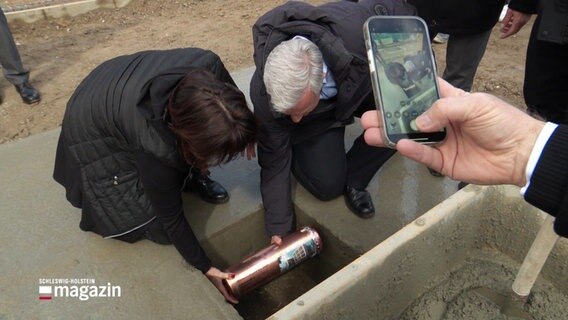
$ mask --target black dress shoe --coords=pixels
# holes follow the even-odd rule
[[[213,180],[211,180],[209,176],[194,171],[191,175],[184,190],[193,192],[198,193],[203,200],[210,203],[218,204],[227,202],[229,199],[228,193],[223,186],[219,183]]]
[[[344,194],[345,200],[348,207],[351,211],[361,218],[367,219],[373,217],[375,213],[374,206],[370,194],[365,190],[360,191],[356,189],[349,186],[346,186]]]
[[[15,87],[17,91],[20,95],[24,103],[29,104],[33,104],[39,102],[41,98],[40,94],[34,87],[33,88],[29,82],[24,82],[24,83],[16,85],[15,86]]]

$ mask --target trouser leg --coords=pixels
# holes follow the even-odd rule
[[[529,41],[527,52],[524,85],[523,90],[525,101],[530,112],[535,112],[549,121],[564,124],[568,124],[568,44],[563,45],[546,41],[538,40],[537,36],[540,23],[540,15],[536,20],[533,27]]]
[[[367,145],[362,134],[355,140],[353,145],[347,154],[345,154],[344,137],[345,127],[331,129],[324,133],[294,146],[294,157],[292,171],[300,184],[318,198],[322,200],[329,200],[341,195],[346,184],[358,190],[366,189],[367,185],[382,165],[396,153],[394,149],[374,147]]]
[[[369,146],[364,140],[363,134],[361,134],[355,141],[352,147],[347,154],[347,177],[346,184],[358,190],[366,189],[370,181],[383,164],[393,156],[396,152],[396,150],[388,148],[381,148]]]
[[[446,58],[446,67],[443,74],[443,78],[455,87],[460,88],[466,91],[470,91],[472,86],[475,75],[480,62],[485,52],[486,47],[491,34],[491,29],[481,33],[470,35],[450,35],[447,45]]]
[[[344,141],[344,137],[345,127],[340,127],[328,130],[323,133],[301,142],[293,146],[293,158],[292,171],[300,184],[316,197],[321,200],[330,200],[337,197],[342,194],[344,188],[347,168]]]
[[[358,190],[366,189],[370,181],[384,163],[396,153],[395,149],[385,148],[381,148],[370,146],[364,141],[364,131],[356,139],[353,145],[346,155],[347,159],[347,173],[346,184]],[[367,111],[372,111],[376,110],[373,94],[369,94],[362,103],[360,107],[355,111],[354,116],[359,118]]]
[[[6,18],[2,10],[0,8],[0,64],[2,67],[4,75],[8,81],[15,85],[25,83],[29,77],[29,72],[23,67],[19,53],[13,38]]]

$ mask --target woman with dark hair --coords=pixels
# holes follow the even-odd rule
[[[231,276],[214,267],[198,242],[184,215],[181,195],[182,191],[197,191],[204,200],[215,203],[228,201],[228,195],[222,186],[209,178],[207,168],[230,161],[246,149],[248,156],[252,156],[256,140],[257,124],[243,94],[236,86],[218,56],[209,51],[193,48],[160,51],[147,51],[115,58],[103,63],[89,74],[77,88],[67,105],[56,155],[54,179],[66,188],[66,196],[72,205],[82,209],[80,228],[110,238],[131,242],[148,239],[160,244],[173,244],[188,263],[200,270],[211,280],[229,302],[238,302],[222,287],[221,280]]]

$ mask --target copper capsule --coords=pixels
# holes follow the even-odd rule
[[[281,246],[273,244],[244,259],[240,262],[228,268],[226,272],[235,274],[235,278],[223,280],[223,284],[231,294],[238,298],[267,283],[288,271],[302,262],[312,257],[321,252],[323,244],[321,238],[315,229],[311,227],[303,227],[302,229],[284,237]]]

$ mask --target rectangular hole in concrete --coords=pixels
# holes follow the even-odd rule
[[[265,319],[333,274],[356,258],[360,253],[354,251],[323,227],[318,225],[299,209],[295,208],[298,227],[309,225],[316,228],[322,238],[324,247],[321,254],[306,261],[297,267],[262,287],[241,298],[239,302],[235,307],[241,316],[248,320]],[[209,255],[214,263],[222,267],[227,267],[235,263],[267,246],[269,242],[264,230],[264,220],[263,211],[261,210],[245,218],[217,233],[202,243],[204,249]]]

